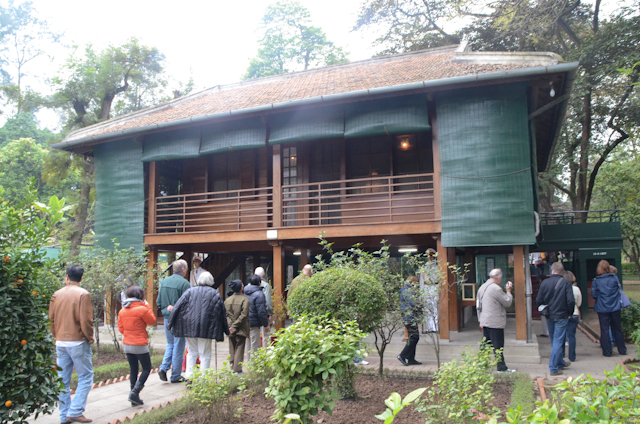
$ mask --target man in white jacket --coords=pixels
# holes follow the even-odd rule
[[[498,360],[497,367],[498,372],[515,372],[506,366],[503,353],[497,351],[504,348],[504,329],[506,326],[506,308],[511,305],[513,298],[511,292],[513,285],[511,281],[507,282],[506,287],[506,294],[499,285],[503,277],[501,269],[493,269],[489,275],[490,279],[482,285],[477,294],[477,304],[479,320],[485,341],[488,345],[492,346]]]

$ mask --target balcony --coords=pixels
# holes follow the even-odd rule
[[[376,177],[287,185],[276,191],[273,187],[167,196],[156,198],[154,202],[154,213],[149,216],[156,223],[151,229],[150,234],[202,232],[222,232],[279,228],[293,229],[302,227],[349,226],[380,224],[400,224],[439,221],[435,202],[434,175],[430,173],[400,176]]]

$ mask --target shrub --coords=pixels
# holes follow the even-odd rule
[[[0,370],[0,423],[13,422],[24,422],[29,416],[52,413],[61,387],[54,358],[55,348],[47,320],[50,298],[60,283],[55,278],[55,268],[60,266],[58,261],[46,260],[43,248],[50,241],[56,222],[62,218],[65,203],[52,196],[48,205],[35,203],[36,191],[33,186],[27,188],[25,200],[14,207],[2,198],[2,191],[0,187],[0,308],[2,315],[0,322],[0,356],[2,363]]]
[[[299,317],[306,314],[320,316],[327,314],[337,321],[347,322],[355,319],[361,330],[365,332],[373,332],[382,318],[381,310],[384,310],[386,299],[381,283],[371,276],[358,270],[344,267],[337,267],[327,269],[319,273],[315,274],[290,295],[288,302],[289,313],[294,317]]]
[[[294,324],[279,332],[277,345],[272,346],[273,354],[271,363],[275,371],[275,377],[271,379],[269,386],[266,390],[267,396],[274,399],[276,408],[273,419],[283,421],[288,414],[298,414],[302,423],[311,423],[310,416],[315,415],[322,409],[331,415],[338,392],[333,387],[333,381],[346,373],[358,349],[359,342],[366,336],[354,321],[343,322],[325,317],[300,316]]]
[[[427,391],[425,396],[420,402],[417,408],[422,414],[427,423],[471,423],[478,412],[486,413],[488,403],[493,397],[493,387],[495,379],[492,370],[498,361],[492,359],[492,350],[483,346],[476,352],[466,351],[462,352],[462,361],[454,360],[445,364],[435,373],[433,386]]]
[[[241,379],[231,370],[225,361],[222,368],[218,369],[209,369],[202,371],[196,371],[192,377],[192,383],[189,387],[188,397],[193,401],[206,408],[208,421],[215,424],[224,424],[234,422],[239,418],[242,411],[240,393],[245,389]]]
[[[622,265],[622,269],[623,275],[628,277],[632,279],[637,279],[640,272],[640,270],[638,270],[638,266],[634,263],[630,262],[623,262]]]
[[[245,370],[244,380],[247,386],[252,387],[264,387],[275,374],[275,371],[273,367],[273,350],[269,347],[262,347],[252,353],[250,362],[244,364]]]
[[[632,334],[640,327],[640,302],[631,299],[631,306],[627,308],[623,308],[621,312],[621,324],[624,336],[626,341],[630,342],[632,338]]]

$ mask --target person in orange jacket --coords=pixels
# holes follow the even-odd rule
[[[148,335],[146,327],[156,323],[156,317],[148,304],[144,299],[144,290],[140,287],[135,285],[130,287],[126,291],[127,299],[123,302],[123,306],[118,315],[118,329],[124,336],[123,341],[124,351],[130,366],[130,379],[131,391],[128,398],[132,406],[143,405],[144,402],[140,399],[139,394],[143,388],[151,370],[151,363],[148,342]],[[142,366],[143,371],[138,379],[138,361]]]

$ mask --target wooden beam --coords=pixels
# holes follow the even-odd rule
[[[281,145],[278,144],[273,146],[272,155],[272,168],[273,190],[273,227],[277,228],[282,227],[282,172],[281,168],[282,166]]]
[[[433,174],[434,206],[435,218],[440,221],[441,217],[441,184],[440,165],[439,152],[438,129],[435,103],[429,103],[428,111],[432,137],[432,149],[433,163],[434,169]]]
[[[285,289],[285,251],[282,245],[273,246],[273,274],[274,296],[274,311],[282,310],[282,301]],[[284,314],[280,314],[277,320],[275,323],[276,329],[280,329],[284,327]]]
[[[440,285],[439,312],[439,325],[440,339],[448,340],[450,338],[449,315],[449,301],[448,278],[448,271],[446,263],[447,261],[447,248],[443,247],[441,241],[441,237],[438,237],[437,242],[438,263],[440,267],[440,275],[445,276],[445,281]]]
[[[149,163],[148,182],[148,218],[147,225],[148,231],[151,235],[156,232],[156,206],[157,184],[156,162],[154,161]]]
[[[158,255],[158,251],[152,248],[148,250],[147,259],[147,268],[148,268],[145,294],[146,300],[150,306],[154,314],[158,315],[157,308],[157,288],[155,271],[157,268]],[[162,315],[157,316],[157,320],[162,320]]]
[[[301,248],[300,251],[301,252],[300,259],[300,271],[306,265],[310,263],[309,252],[310,250],[306,248]]]
[[[308,239],[315,240],[322,230],[326,238],[402,235],[439,234],[441,230],[441,221],[435,221],[425,222],[389,224],[343,225],[315,227],[282,228],[278,229],[278,240],[301,240]],[[151,246],[160,245],[187,245],[196,243],[215,243],[267,241],[266,230],[256,230],[212,232],[168,233],[144,235],[144,243]]]
[[[219,274],[215,276],[214,283],[214,288],[216,289],[220,287],[224,282],[229,275],[245,260],[244,256],[235,256],[229,263]]]
[[[564,101],[570,98],[570,94],[565,94],[541,107],[536,110],[530,114],[528,116],[528,120],[530,120],[549,110],[550,109]]]
[[[524,254],[524,246],[518,245],[513,247],[514,265],[514,295],[516,322],[516,340],[521,340],[526,341],[527,337],[526,320],[526,293],[525,268],[525,262],[528,266],[528,261],[525,261]]]
[[[448,296],[449,328],[450,331],[459,331],[459,318],[458,295],[456,280],[456,276],[447,268],[447,281],[449,294]],[[456,248],[447,247],[447,264],[455,266],[456,264]]]

